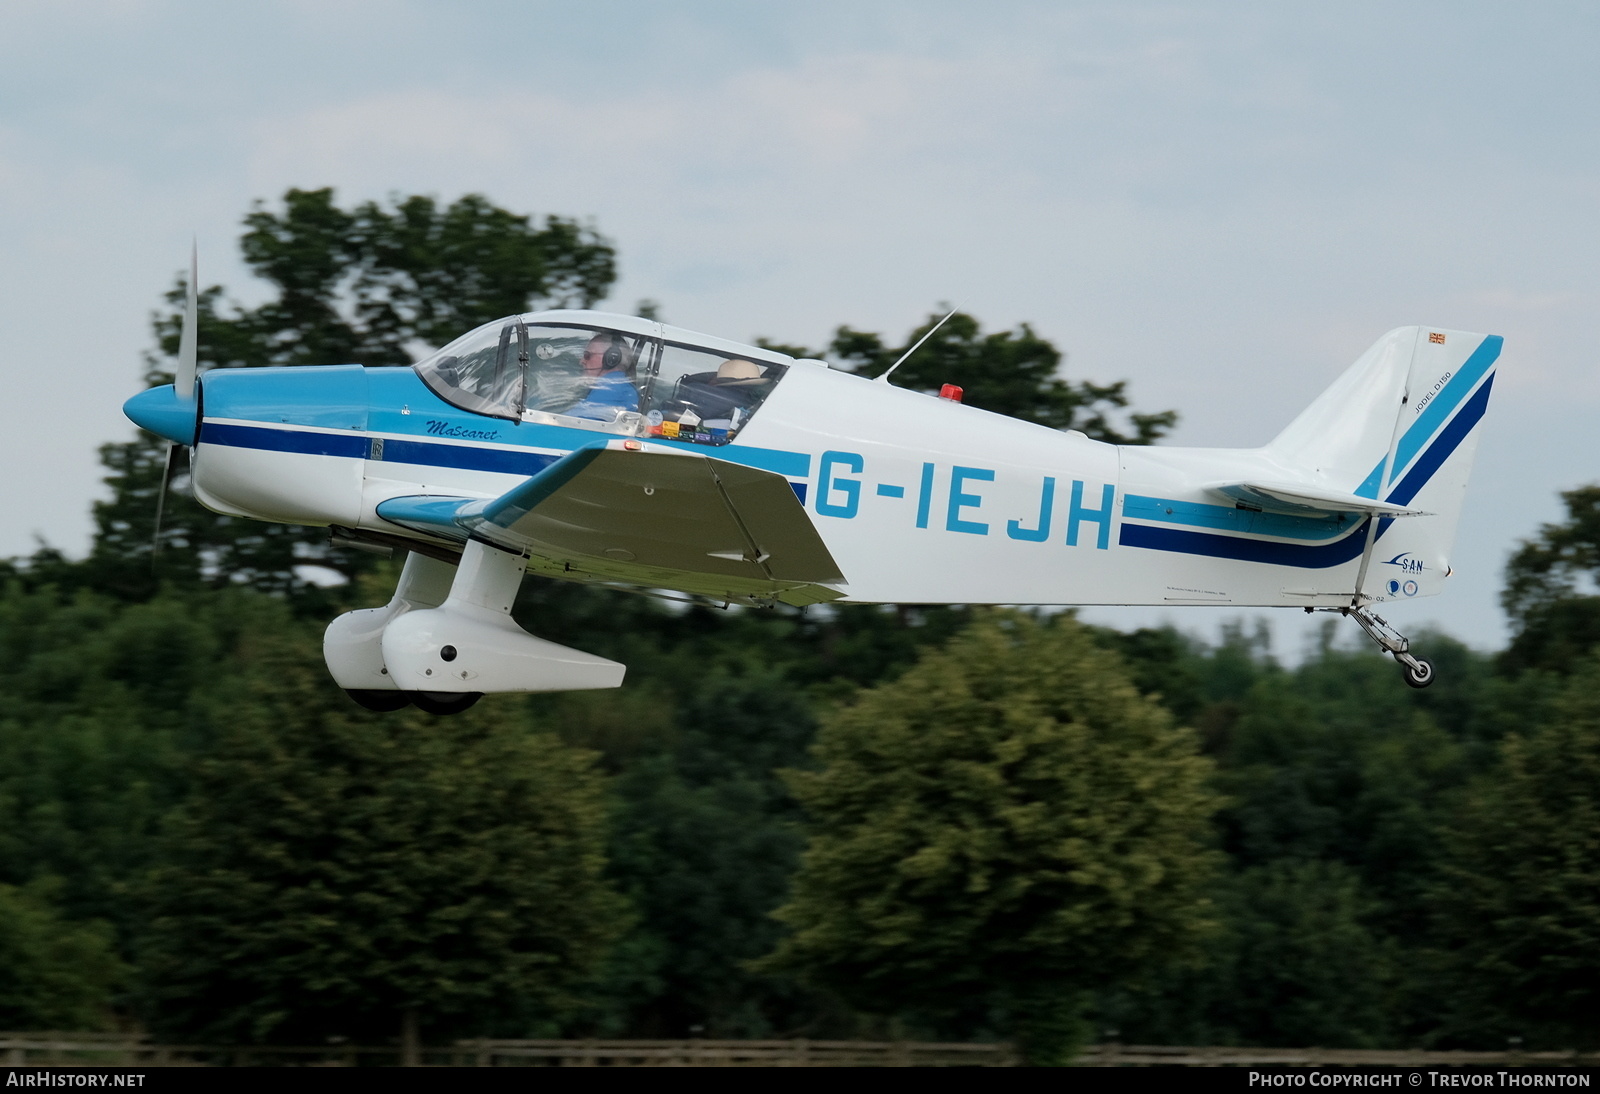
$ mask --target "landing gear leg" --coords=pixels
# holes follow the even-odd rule
[[[1435,674],[1431,662],[1411,654],[1409,639],[1395,631],[1384,619],[1365,607],[1343,607],[1337,608],[1316,609],[1324,611],[1336,611],[1355,620],[1372,640],[1393,657],[1402,668],[1404,679],[1408,686],[1419,689],[1427,687],[1433,682]]]

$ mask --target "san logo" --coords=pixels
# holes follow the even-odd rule
[[[1401,567],[1404,572],[1414,574],[1420,573],[1426,568],[1422,560],[1409,557],[1409,552],[1402,552],[1383,564]]]

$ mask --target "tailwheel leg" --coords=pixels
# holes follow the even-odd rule
[[[1335,611],[1353,619],[1377,645],[1392,656],[1402,669],[1404,679],[1408,686],[1419,689],[1428,687],[1434,680],[1435,673],[1431,662],[1410,653],[1410,642],[1383,619],[1365,606],[1317,609],[1323,611]]]

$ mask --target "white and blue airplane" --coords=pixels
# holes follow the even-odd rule
[[[751,606],[843,602],[1053,605],[1219,605],[1334,610],[1354,618],[1420,688],[1434,672],[1372,608],[1442,591],[1478,433],[1493,383],[1502,338],[1422,326],[1391,330],[1265,447],[1243,449],[1115,446],[963,405],[953,387],[936,397],[831,369],[826,363],[698,334],[642,318],[575,310],[540,311],[486,323],[409,368],[344,366],[212,370],[197,379],[192,294],[174,384],[142,391],[124,405],[134,423],[190,450],[194,495],[213,512],[331,529],[336,539],[409,551],[394,597],[386,606],[343,614],[325,632],[325,662],[337,683],[368,709],[464,710],[483,694],[619,687],[625,666],[534,637],[510,618],[524,573]]]

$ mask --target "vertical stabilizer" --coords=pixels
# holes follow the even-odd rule
[[[1376,498],[1376,482],[1368,483],[1369,473],[1389,455],[1398,416],[1406,392],[1420,327],[1404,327],[1385,334],[1277,436],[1267,448],[1274,458],[1332,489]]]
[[[1310,481],[1365,497],[1422,510],[1428,515],[1379,520],[1354,591],[1362,599],[1397,600],[1437,593],[1450,569],[1450,557],[1481,421],[1487,405],[1502,344],[1501,337],[1423,327],[1406,327],[1387,333],[1267,447],[1272,459]]]

